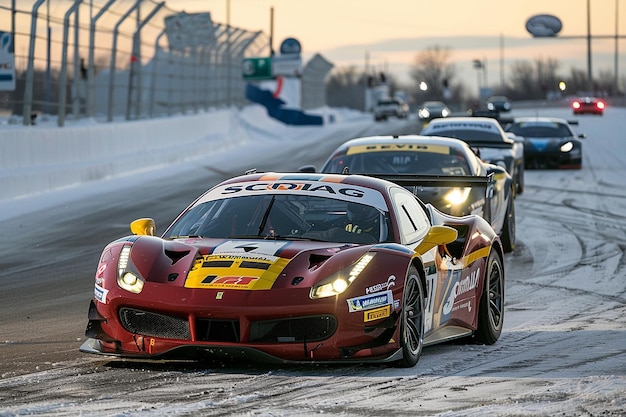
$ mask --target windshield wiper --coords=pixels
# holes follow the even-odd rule
[[[275,195],[273,195],[271,200],[265,212],[258,230],[258,236],[260,237],[264,229],[266,224],[269,217],[270,212],[275,201]]]

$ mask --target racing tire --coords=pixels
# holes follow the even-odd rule
[[[524,172],[525,168],[524,166],[524,162],[522,162],[518,167],[516,171],[516,196],[519,195],[523,194],[524,190]]]
[[[483,285],[483,291],[480,299],[477,323],[477,329],[474,335],[475,342],[479,344],[491,345],[498,340],[502,331],[504,319],[504,298],[505,280],[503,263],[498,253],[492,250],[487,260]]]
[[[511,194],[508,201],[507,208],[505,215],[502,232],[500,237],[503,245],[504,252],[507,253],[513,252],[515,248],[516,235],[515,218],[515,207],[514,203],[513,194]]]
[[[409,269],[404,285],[402,311],[400,321],[400,342],[402,350],[402,358],[397,362],[397,366],[405,368],[412,367],[416,365],[420,357],[423,345],[424,321],[424,294],[420,277],[416,268],[412,265]]]

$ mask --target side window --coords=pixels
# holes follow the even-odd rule
[[[397,214],[401,243],[406,244],[415,242],[424,237],[430,227],[430,223],[424,211],[414,195],[402,188],[395,188],[391,190],[394,207]]]

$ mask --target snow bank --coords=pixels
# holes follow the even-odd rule
[[[137,172],[155,169],[159,167],[206,156],[225,149],[240,146],[251,140],[252,135],[258,140],[259,135],[273,136],[288,127],[268,117],[265,109],[259,106],[250,106],[242,110],[233,108],[191,115],[184,115],[168,118],[126,122],[100,123],[93,120],[82,121],[59,128],[53,119],[39,120],[36,126],[0,124],[0,202]],[[318,113],[324,117],[325,123],[336,123],[354,114],[322,108]]]

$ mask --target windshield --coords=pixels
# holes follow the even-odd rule
[[[573,132],[565,125],[556,123],[548,124],[531,124],[521,123],[512,125],[509,131],[519,136],[526,137],[542,138],[557,137],[569,137],[574,136]]]
[[[255,238],[278,239],[300,239],[352,243],[374,243],[394,240],[390,223],[388,213],[374,207],[349,201],[308,195],[278,194],[264,194],[262,195],[249,195],[231,198],[206,201],[198,204],[190,209],[171,226],[164,236],[166,238],[197,236],[211,238]]]
[[[433,175],[471,175],[471,171],[468,163],[462,154],[457,154],[451,149],[446,153],[399,151],[371,152],[342,155],[339,155],[331,160],[321,171],[325,173],[342,173],[346,166],[351,174],[410,174]]]
[[[434,136],[449,137],[459,139],[469,143],[474,142],[503,142],[502,136],[498,133],[474,129],[452,129],[446,130],[442,129],[438,129],[435,131],[428,131],[424,130],[421,134]]]

